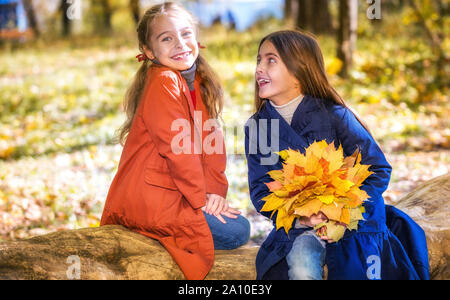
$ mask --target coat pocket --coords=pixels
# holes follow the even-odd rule
[[[165,170],[158,169],[152,168],[146,168],[144,172],[144,181],[148,184],[164,188],[171,190],[178,190],[178,189],[173,180],[169,172]]]

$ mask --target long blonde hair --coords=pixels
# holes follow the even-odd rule
[[[201,95],[209,114],[209,118],[219,118],[223,108],[224,99],[222,86],[217,75],[204,58],[199,54],[196,61],[197,67],[197,74],[200,78]],[[137,72],[131,85],[128,89],[124,98],[123,107],[126,114],[126,120],[122,126],[118,129],[118,136],[116,138],[121,145],[124,145],[129,132],[146,83],[146,77],[148,69],[152,63],[150,60],[146,59]],[[140,52],[144,53],[144,46],[150,48],[151,28],[155,19],[170,12],[179,13],[186,16],[198,34],[197,26],[197,22],[193,15],[180,5],[173,2],[166,2],[150,7],[144,14],[137,26],[137,32]]]

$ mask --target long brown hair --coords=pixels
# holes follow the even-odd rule
[[[199,54],[196,61],[197,67],[197,74],[200,78],[201,95],[209,114],[209,118],[219,118],[223,108],[224,99],[222,86],[217,75],[204,58]],[[137,32],[140,52],[144,54],[144,46],[151,49],[150,40],[152,26],[157,17],[170,13],[177,13],[186,17],[198,33],[198,28],[196,18],[184,8],[178,4],[173,2],[165,2],[153,6],[146,11],[137,25]],[[126,120],[122,126],[118,129],[118,135],[115,139],[123,146],[129,132],[145,86],[147,72],[152,63],[150,60],[146,59],[137,72],[132,83],[125,94],[123,105],[124,110],[126,114]]]
[[[270,34],[264,37],[259,44],[258,51],[266,40],[271,42],[280,55],[281,59],[288,69],[289,72],[294,75],[300,85],[302,94],[311,96],[315,98],[333,102],[350,109],[362,125],[370,132],[368,128],[365,124],[358,116],[345,102],[342,98],[330,84],[326,74],[323,56],[317,41],[312,34],[295,30],[282,30]],[[258,111],[264,106],[267,100],[259,97],[259,86],[255,81],[255,110]]]

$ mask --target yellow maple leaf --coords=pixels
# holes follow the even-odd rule
[[[286,158],[285,163],[290,164],[296,165],[297,166],[304,167],[306,163],[306,158],[304,155],[297,151],[289,150],[287,160]]]
[[[359,154],[359,149],[356,149],[353,154],[344,158],[342,167],[345,168],[349,168],[353,167],[356,163],[356,160]]]
[[[332,173],[342,167],[343,163],[343,149],[341,145],[339,146],[338,150],[335,150],[334,147],[333,143],[330,143],[325,153],[324,158],[329,162],[328,171],[330,173]]]
[[[362,212],[364,212],[364,208],[362,205],[361,207],[353,208],[349,209],[350,221],[347,227],[350,230],[357,230],[359,221],[364,219],[362,215]]]
[[[273,192],[273,191],[281,189],[284,186],[278,181],[274,181],[266,183],[265,182],[266,185],[269,189],[269,191]]]
[[[342,223],[349,224],[351,220],[350,211],[350,209],[345,207],[346,208],[342,208],[341,214],[339,219],[335,219]]]
[[[336,194],[344,196],[350,189],[354,184],[352,181],[345,179],[344,180],[339,177],[335,177],[333,178],[332,179],[332,184],[335,188],[336,190]]]
[[[284,183],[285,184],[290,183],[293,179],[295,175],[294,173],[295,167],[295,165],[289,164],[283,164]]]
[[[339,224],[333,221],[329,221],[326,225],[326,235],[327,235],[329,239],[331,239],[336,242],[340,240],[344,235],[346,228],[346,227]]]
[[[334,198],[335,199],[334,195],[323,195],[321,196],[317,196],[318,200],[319,200],[323,203],[325,204],[329,204],[333,203]]]
[[[309,217],[314,214],[317,214],[322,206],[323,203],[317,198],[315,198],[301,206],[295,208],[295,215]]]
[[[286,233],[288,233],[289,230],[292,226],[292,224],[295,218],[295,215],[291,214],[290,216],[284,208],[280,208],[279,210],[278,208],[278,213],[276,221],[276,228],[277,230],[283,227],[284,228]]]
[[[351,208],[356,207],[362,204],[364,200],[365,200],[369,197],[367,193],[356,186],[354,186],[347,192],[346,196],[348,197],[348,201],[347,203]]]
[[[306,163],[304,167],[307,174],[311,174],[315,172],[318,167],[321,167],[319,161],[318,157],[317,157],[313,154],[309,155],[307,155],[306,160],[307,158]]]
[[[323,204],[320,209],[321,212],[325,214],[328,218],[328,219],[333,220],[339,221],[340,220],[342,211],[345,204],[344,203],[340,203],[332,202],[328,204]]]
[[[267,173],[271,178],[277,181],[282,182],[284,181],[284,177],[283,172],[282,170],[272,170]]]
[[[273,191],[273,192],[276,196],[281,198],[285,198],[289,196],[289,191],[285,190],[277,190]]]
[[[265,203],[261,209],[261,211],[272,211],[277,209],[284,204],[284,199],[278,197],[274,194],[272,193],[267,196],[261,199],[265,201]]]
[[[316,141],[309,146],[305,151],[306,157],[314,156],[317,157],[322,157],[323,154],[325,150],[328,146],[327,142],[324,140],[316,142]]]

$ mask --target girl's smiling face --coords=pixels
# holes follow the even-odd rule
[[[144,51],[148,58],[152,59],[156,58],[161,64],[176,70],[181,71],[189,69],[194,63],[198,56],[199,52],[194,27],[187,18],[172,13],[168,13],[157,18],[152,24],[150,42],[151,49],[147,47],[144,47]]]
[[[270,41],[266,40],[261,46],[257,58],[257,65],[255,74],[255,78],[259,88],[259,97],[265,99],[269,99],[277,105],[282,105],[293,99],[301,94],[301,91],[299,81],[288,70],[286,66],[281,59],[279,53]]]

